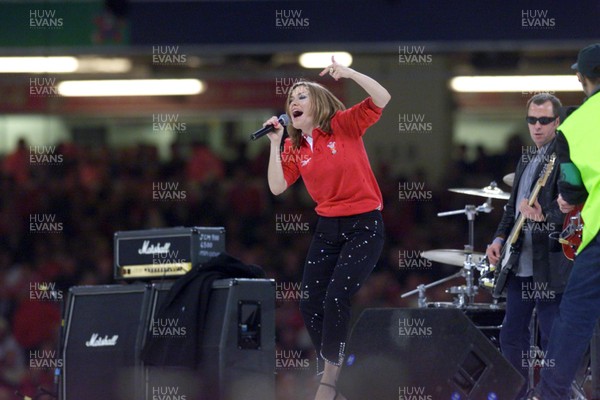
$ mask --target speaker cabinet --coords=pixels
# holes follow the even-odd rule
[[[206,318],[201,350],[201,361],[197,370],[171,367],[149,366],[145,368],[146,383],[145,390],[145,399],[168,398],[163,396],[178,396],[182,399],[223,400],[275,400],[275,304],[274,281],[261,279],[225,279],[214,281],[210,297],[210,306]],[[152,334],[152,326],[156,324],[158,310],[170,288],[170,284],[155,284],[152,288],[150,314],[146,339]]]
[[[379,400],[426,399],[430,400],[441,399],[514,399],[525,381],[492,344],[459,309],[419,309],[367,309],[362,313],[353,329],[346,347],[346,360],[341,372],[338,385],[342,393],[350,400],[375,399]]]
[[[143,376],[139,356],[143,339],[143,330],[139,329],[147,312],[149,293],[145,284],[127,285],[117,285],[72,287],[69,292],[64,313],[64,327],[62,345],[63,370],[61,378],[60,391],[62,400],[128,400],[140,398],[143,386]]]
[[[203,400],[207,397],[202,395],[202,388],[207,385],[197,369],[160,366],[144,366],[144,391],[142,400],[164,399]],[[143,327],[145,331],[144,343],[155,335],[171,335],[176,342],[178,335],[187,335],[186,326],[182,326],[178,320],[162,321],[158,315],[159,310],[171,289],[172,282],[153,283],[150,287],[149,312]]]
[[[210,400],[275,400],[275,285],[273,280],[241,279],[215,281],[210,300],[215,307],[211,306],[207,318],[207,325],[203,342],[203,351],[201,368],[203,377],[210,384],[205,392]]]
[[[70,289],[64,313],[64,325],[61,355],[65,363],[60,386],[61,400],[142,400],[167,399],[190,400],[275,400],[275,284],[273,280],[259,279],[226,279],[213,282],[200,348],[202,357],[197,369],[160,366],[144,366],[141,360],[141,350],[152,334],[176,336],[190,334],[174,321],[161,321],[157,314],[173,283],[163,283],[74,287]]]

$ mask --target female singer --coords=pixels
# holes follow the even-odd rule
[[[332,56],[332,63],[321,72],[320,77],[328,73],[334,79],[351,79],[364,89],[368,95],[366,99],[348,109],[326,88],[314,82],[301,81],[294,84],[287,95],[286,112],[292,120],[281,154],[280,147],[284,129],[274,115],[262,125],[273,125],[275,130],[268,134],[271,143],[268,170],[268,185],[274,195],[280,195],[301,176],[310,195],[316,203],[316,212],[319,217],[313,238],[306,258],[302,286],[307,294],[300,305],[304,321],[317,352],[317,372],[323,374],[315,400],[328,400],[345,398],[336,390],[336,383],[344,357],[349,325],[351,296],[357,292],[377,263],[383,247],[384,231],[382,220],[382,195],[371,168],[362,138],[367,128],[376,123],[391,97],[386,89],[373,79],[350,68],[339,65]]]

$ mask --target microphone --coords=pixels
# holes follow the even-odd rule
[[[274,125],[269,124],[250,135],[250,140],[255,140],[265,135],[270,132],[274,131]],[[289,118],[287,114],[283,114],[278,117],[278,122],[285,127],[290,123]]]

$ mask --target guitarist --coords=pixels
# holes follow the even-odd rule
[[[487,248],[486,253],[491,264],[500,268],[501,258],[504,243],[521,212],[526,219],[516,245],[512,247],[511,262],[504,268],[511,268],[502,291],[506,296],[506,311],[500,334],[501,352],[526,379],[528,374],[530,347],[530,337],[529,324],[535,307],[541,334],[541,348],[545,348],[558,308],[570,269],[570,261],[563,255],[560,243],[549,240],[549,234],[556,230],[560,232],[564,217],[557,203],[558,162],[554,167],[532,206],[529,206],[529,197],[545,165],[555,152],[556,140],[556,129],[559,124],[558,114],[561,107],[559,99],[549,93],[541,93],[533,96],[527,103],[527,121],[531,138],[535,145],[523,154],[516,167],[515,178],[512,191],[493,241]],[[523,388],[521,398],[527,389]]]
[[[562,210],[568,212],[573,206],[585,201],[582,213],[584,224],[581,241],[567,286],[564,292],[559,314],[553,326],[548,346],[548,358],[554,361],[552,368],[542,368],[540,384],[528,398],[532,399],[555,400],[568,399],[570,386],[591,339],[595,325],[600,317],[600,157],[600,42],[583,48],[578,54],[577,63],[573,65],[584,92],[588,97],[582,105],[566,119],[561,126],[557,142],[557,152],[560,160],[561,176],[559,183],[560,196],[559,203]]]

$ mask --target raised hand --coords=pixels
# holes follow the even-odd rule
[[[350,68],[337,63],[333,55],[332,55],[331,59],[332,63],[321,71],[319,75],[323,76],[328,73],[337,81],[341,78],[349,78],[355,71]]]

